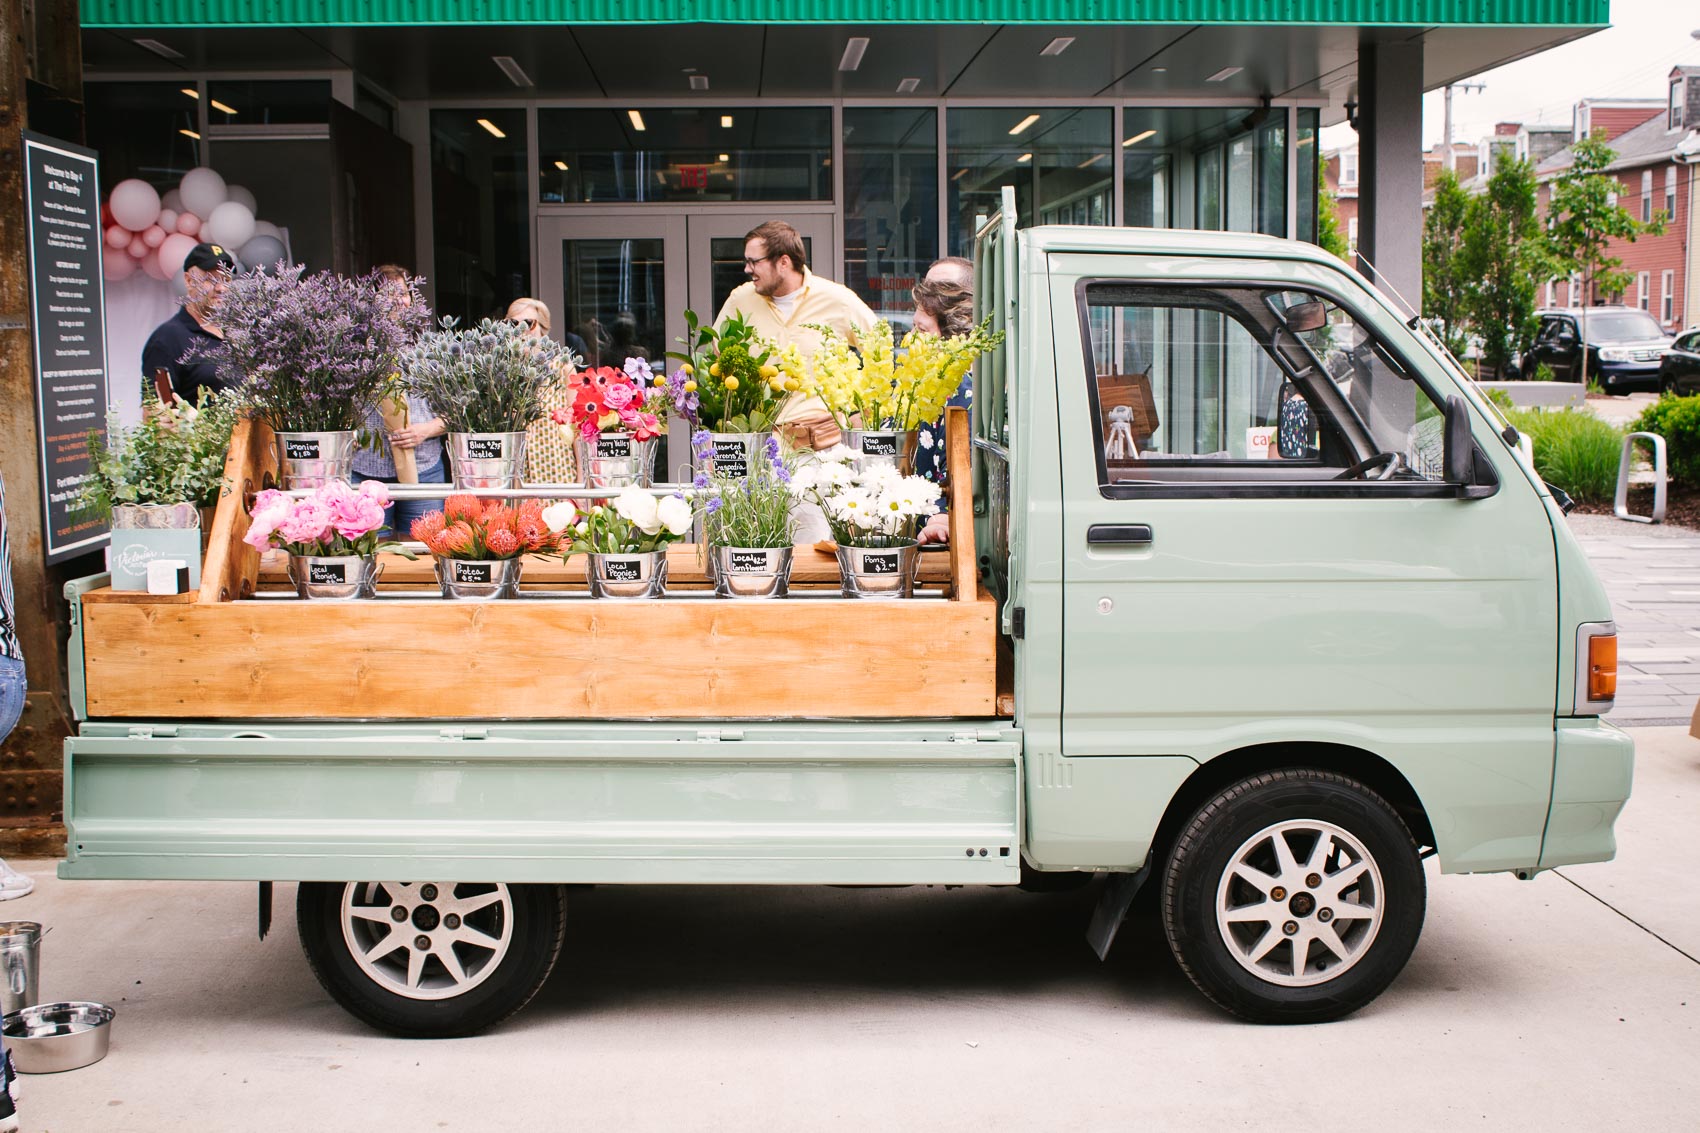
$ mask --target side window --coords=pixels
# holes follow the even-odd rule
[[[1430,397],[1347,311],[1320,294],[1268,288],[1174,288],[1100,282],[1083,284],[1081,294],[1090,365],[1089,381],[1101,484],[1202,480],[1310,481],[1343,478],[1407,481],[1442,479],[1443,414]]]

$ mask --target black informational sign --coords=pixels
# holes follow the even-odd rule
[[[109,532],[105,520],[74,514],[73,500],[92,470],[87,441],[89,430],[105,431],[107,404],[107,372],[102,265],[103,234],[95,152],[27,131],[23,133],[26,211],[29,227],[30,274],[39,440],[43,489],[46,562],[53,564],[103,544]]]

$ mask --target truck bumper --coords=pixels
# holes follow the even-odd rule
[[[1634,741],[1617,727],[1596,719],[1559,719],[1556,723],[1553,790],[1540,861],[1540,869],[1611,859],[1615,856],[1614,823],[1629,795],[1633,778]]]

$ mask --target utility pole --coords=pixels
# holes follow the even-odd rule
[[[1444,134],[1445,164],[1447,171],[1456,173],[1456,159],[1453,147],[1453,92],[1455,88],[1479,93],[1485,89],[1485,83],[1477,81],[1449,84],[1444,89]]]

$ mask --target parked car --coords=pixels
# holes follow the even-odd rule
[[[1635,388],[1658,389],[1660,382],[1660,361],[1672,342],[1654,318],[1645,311],[1625,306],[1603,306],[1584,309],[1572,308],[1539,311],[1540,323],[1534,343],[1522,358],[1522,376],[1532,377],[1540,364],[1548,365],[1557,381],[1583,381],[1583,356],[1586,355],[1586,375],[1610,393],[1623,393]]]
[[[1659,372],[1659,387],[1661,392],[1688,395],[1700,394],[1700,326],[1688,330],[1676,338],[1662,360]]]

